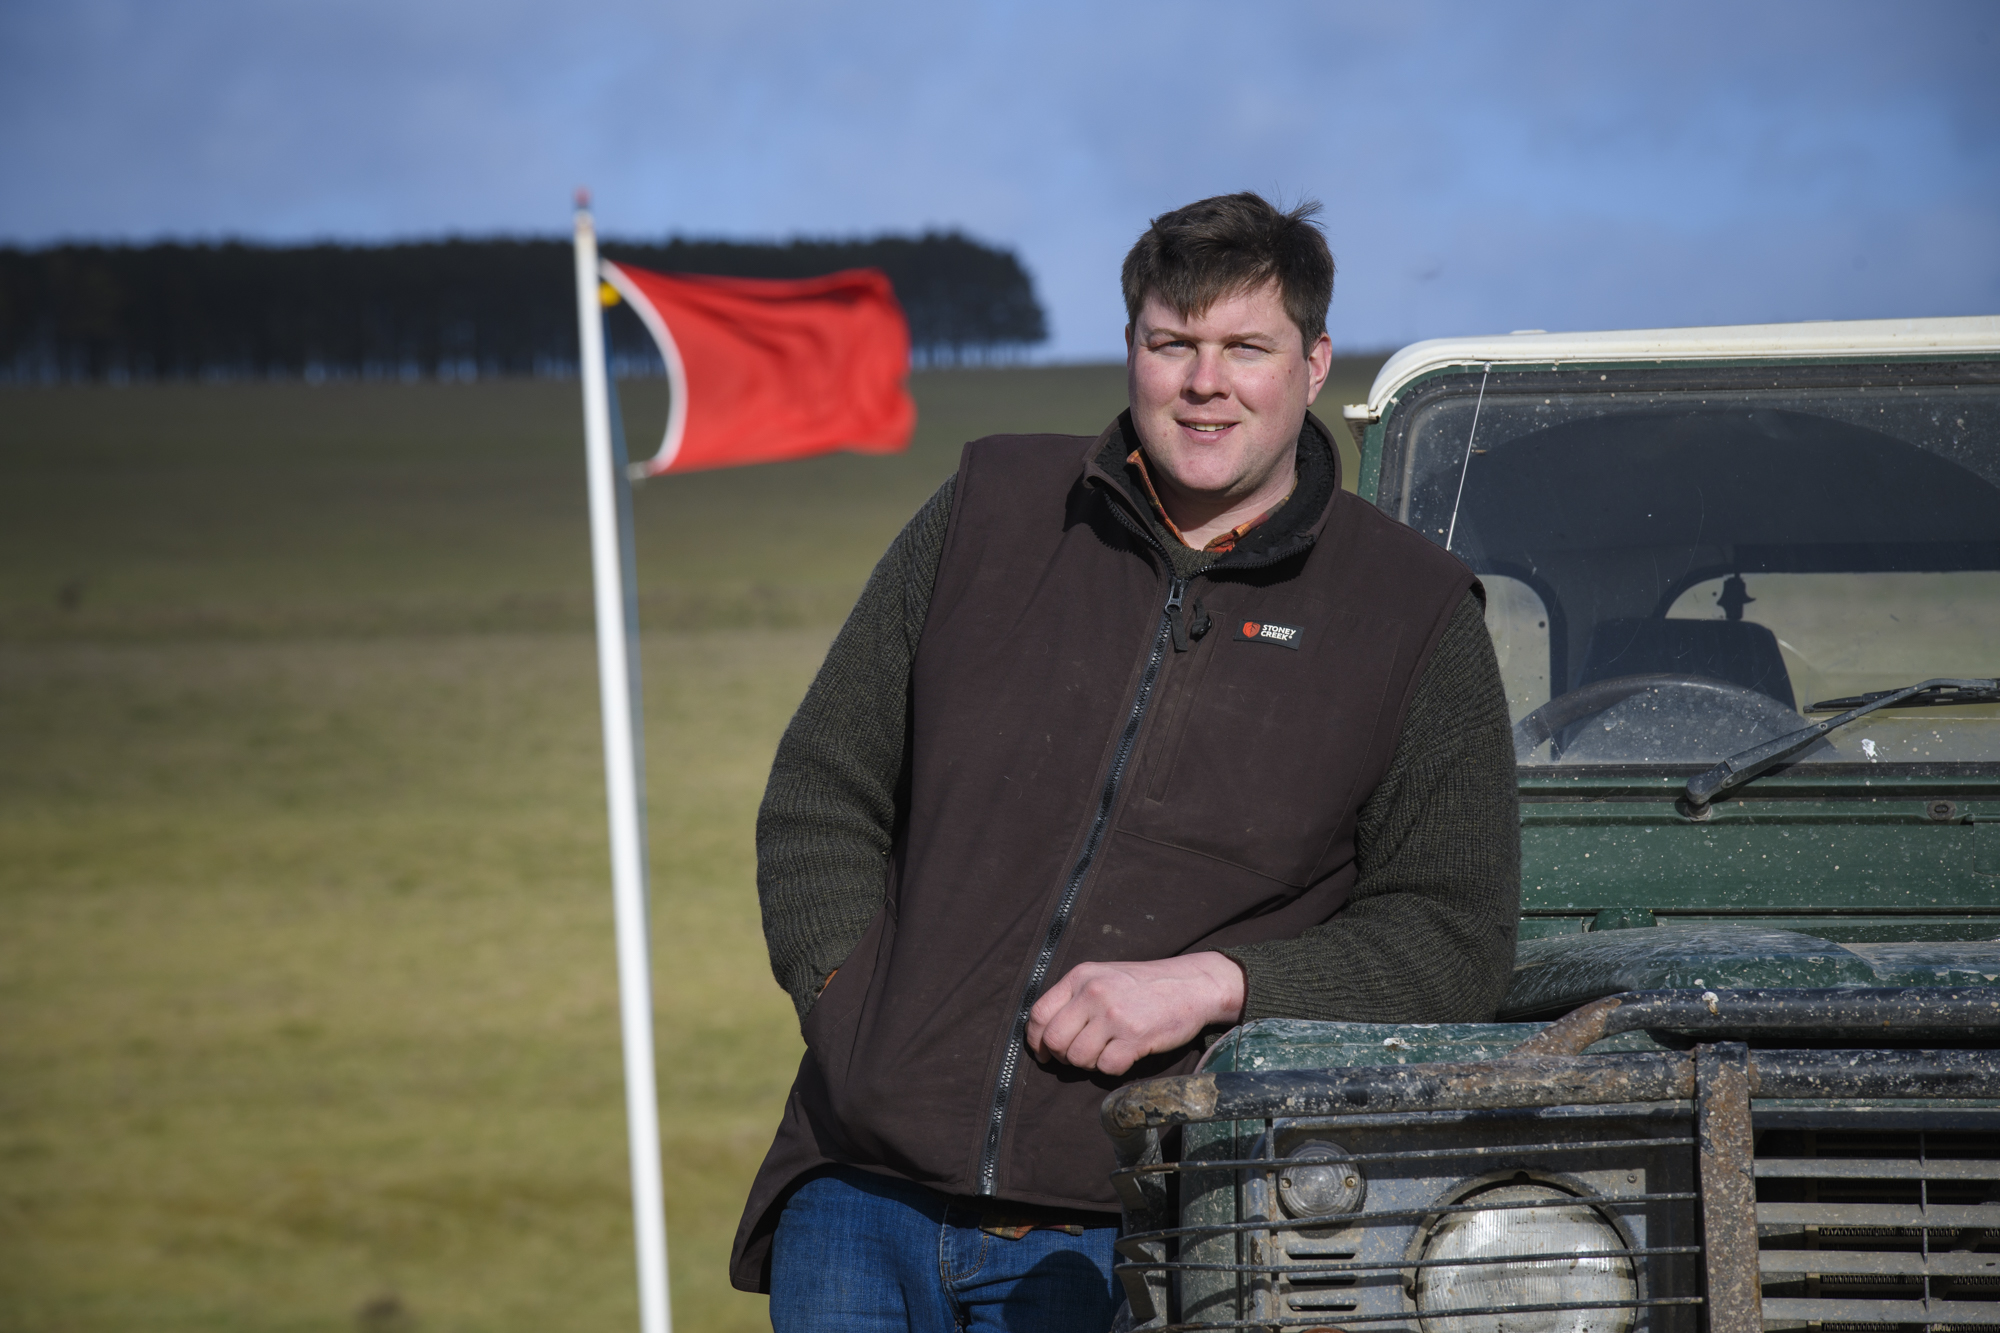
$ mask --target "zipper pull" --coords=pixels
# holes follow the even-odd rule
[[[1172,579],[1165,607],[1166,614],[1176,652],[1186,652],[1189,648],[1189,639],[1183,611],[1183,602],[1187,581],[1177,576]]]

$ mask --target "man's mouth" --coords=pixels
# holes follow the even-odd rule
[[[1188,428],[1201,433],[1210,434],[1218,434],[1228,429],[1236,423],[1232,422],[1182,422],[1181,424]]]

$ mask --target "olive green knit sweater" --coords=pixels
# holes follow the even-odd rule
[[[1329,921],[1294,938],[1226,949],[1248,978],[1243,1019],[1282,1017],[1377,1022],[1485,1021],[1491,1018],[1512,969],[1519,891],[1518,814],[1507,706],[1478,597],[1469,594],[1451,619],[1421,677],[1387,774],[1358,815],[1357,881],[1347,906]],[[803,1019],[827,977],[856,944],[885,898],[886,865],[904,781],[910,674],[944,542],[955,480],[948,479],[917,513],[879,562],[779,745],[757,825],[758,891],[773,970]],[[1183,546],[1149,515],[1179,574],[1189,575],[1216,558]]]

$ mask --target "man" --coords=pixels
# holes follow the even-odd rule
[[[1191,1069],[1207,1035],[1262,1016],[1401,1022],[1490,1019],[1509,972],[1518,902],[1518,838],[1507,710],[1474,579],[1457,560],[1339,488],[1337,449],[1309,408],[1328,374],[1332,261],[1308,204],[1287,213],[1242,193],[1199,202],[1156,219],[1124,262],[1130,409],[1099,436],[993,437],[967,445],[958,471],[920,511],[880,562],[780,745],[758,825],[759,889],[774,971],[798,1006],[808,1050],[737,1238],[731,1274],[739,1287],[770,1290],[776,1329],[1107,1328],[1119,1296],[1110,1271],[1117,1216],[1098,1104],[1124,1080]]]

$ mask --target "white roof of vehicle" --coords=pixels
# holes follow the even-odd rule
[[[1553,333],[1531,330],[1506,335],[1435,339],[1418,342],[1401,349],[1384,364],[1371,387],[1366,404],[1343,409],[1348,420],[1376,420],[1399,388],[1424,373],[1451,366],[1514,363],[1704,360],[1723,358],[1926,354],[2000,351],[2000,316],[1776,324],[1572,333]]]

